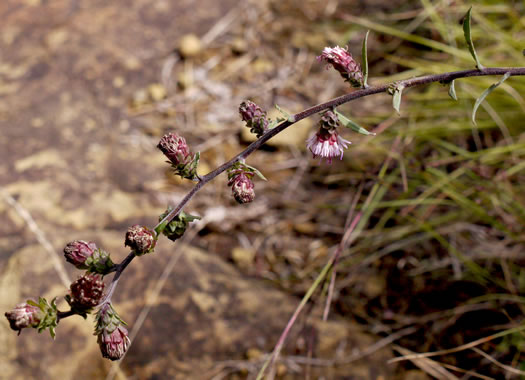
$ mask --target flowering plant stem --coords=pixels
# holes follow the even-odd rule
[[[463,70],[412,78],[378,86],[373,86],[351,92],[323,103],[313,106],[291,116],[286,120],[269,130],[245,149],[234,157],[206,175],[197,177],[195,186],[189,191],[179,204],[170,211],[153,229],[158,239],[158,227],[173,220],[200,189],[206,184],[238,162],[243,160],[259,148],[270,139],[292,125],[301,120],[325,110],[331,109],[359,98],[380,93],[387,93],[392,86],[401,86],[405,89],[435,82],[447,83],[457,79],[469,77],[503,75],[507,73],[511,76],[518,76],[525,75],[525,67],[518,67],[514,68],[490,68]],[[121,263],[114,266],[109,272],[116,272],[113,278],[107,295],[99,306],[109,303],[122,273],[137,255],[132,251]],[[60,318],[64,318],[74,314],[67,312],[59,312]],[[334,260],[330,260],[322,271],[327,271]]]

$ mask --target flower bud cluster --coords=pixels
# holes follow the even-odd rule
[[[162,137],[157,146],[169,160],[176,175],[192,180],[197,178],[197,167],[199,162],[200,156],[198,152],[194,154],[190,151],[185,139],[175,133],[168,133]]]
[[[334,69],[338,71],[342,77],[354,87],[358,88],[363,87],[364,80],[362,72],[358,63],[353,59],[352,55],[348,52],[347,48],[342,48],[337,46],[333,48],[329,47],[325,47],[321,55],[316,58],[319,60],[323,60],[328,64],[332,65]]]
[[[266,117],[266,113],[256,104],[248,100],[241,103],[239,107],[239,112],[241,116],[242,120],[246,122],[246,126],[249,128],[252,133],[256,134],[257,137],[261,137],[268,129],[269,120]]]

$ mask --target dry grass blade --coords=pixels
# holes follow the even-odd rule
[[[421,369],[428,374],[438,379],[449,380],[460,380],[455,375],[448,371],[440,364],[430,359],[426,358],[419,357],[410,359],[412,363]],[[413,352],[399,346],[395,345],[393,348],[397,351],[403,355],[410,356]]]
[[[485,380],[494,380],[494,378],[477,373],[471,370],[467,370],[460,368],[459,367],[444,363],[438,363],[440,364],[444,367],[458,372],[463,373],[466,375],[469,375],[473,377]]]
[[[416,354],[408,354],[401,357],[389,360],[389,363],[399,362],[400,361],[417,359],[443,355],[457,352],[472,348],[478,345],[501,337],[518,332],[525,330],[525,326],[521,326],[515,328],[509,329],[474,341],[454,348],[432,352]]]
[[[525,371],[522,371],[501,363],[486,353],[479,349],[475,347],[470,349],[481,355],[494,364],[499,367],[507,371],[512,374],[518,375],[525,376]]]
[[[26,209],[10,195],[4,189],[0,188],[0,195],[4,198],[5,202],[11,206],[24,221],[35,236],[37,240],[47,252],[60,279],[66,288],[69,288],[71,281],[63,265],[63,260],[58,257],[62,256],[56,252],[52,245],[31,215],[27,209]]]

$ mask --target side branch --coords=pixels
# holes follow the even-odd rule
[[[243,160],[259,148],[270,139],[290,126],[303,119],[325,110],[330,109],[360,98],[379,93],[386,92],[394,83],[390,83],[385,85],[370,87],[352,92],[333,99],[324,103],[313,106],[291,116],[290,119],[283,122],[267,132],[257,140],[252,143],[243,151],[224,164],[200,178],[199,182],[195,186],[173,210],[154,227],[154,230],[163,223],[169,223],[184,207],[204,185],[231,167],[237,162]],[[395,82],[407,88],[437,82],[448,82],[457,79],[478,76],[484,76],[503,75],[508,72],[512,76],[525,75],[525,67],[520,67],[516,68],[485,68],[481,70],[475,69],[458,71],[413,78]]]
[[[456,79],[469,77],[501,75],[520,76],[525,75],[525,66],[515,68],[489,68],[465,70],[425,76],[403,80],[388,84],[360,89],[306,109],[289,117],[289,119],[269,130],[257,140],[252,143],[244,150],[228,161],[224,163],[216,169],[201,177],[197,177],[197,183],[186,195],[179,204],[160,221],[152,230],[156,230],[161,224],[171,222],[201,188],[220,174],[230,168],[237,162],[242,161],[273,137],[297,122],[327,109],[332,109],[356,99],[388,91],[391,86],[400,84],[404,88],[419,86],[435,82],[442,82],[446,83]],[[121,263],[114,266],[109,272],[115,272],[108,293],[99,306],[109,303],[122,273],[137,255],[132,251]],[[58,320],[68,317],[76,314],[71,311],[58,312]]]

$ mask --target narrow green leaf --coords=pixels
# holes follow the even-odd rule
[[[367,88],[368,86],[367,82],[368,76],[368,69],[367,48],[367,41],[369,33],[369,30],[368,30],[363,41],[362,50],[362,60],[363,84],[363,88]]]
[[[455,89],[455,82],[453,79],[449,84],[449,88],[448,93],[451,98],[456,101],[458,100]]]
[[[473,108],[472,117],[472,121],[474,125],[477,125],[475,120],[476,114],[478,109],[481,104],[490,93],[500,85],[508,78],[511,76],[510,72],[506,72],[503,76],[499,81],[493,84],[482,93],[477,99]]]
[[[463,20],[463,28],[465,39],[467,43],[470,52],[476,63],[476,67],[481,71],[484,67],[480,62],[476,52],[474,46],[471,35],[471,17],[472,7],[470,7],[468,11]]]
[[[294,116],[290,114],[284,110],[279,106],[276,104],[275,103],[275,107],[284,117],[285,115],[285,119],[281,119],[283,120],[287,120],[292,123],[295,121]],[[280,122],[280,121],[278,117],[278,122]]]
[[[343,126],[351,129],[354,131],[364,135],[375,135],[375,133],[370,132],[356,123],[349,119],[338,111],[334,110],[339,119]]]
[[[402,95],[403,88],[402,86],[398,86],[394,91],[393,96],[393,107],[400,116],[400,107]]]
[[[154,230],[156,233],[156,237],[158,238],[162,233],[168,224],[168,222],[166,221],[163,223],[158,225]]]
[[[261,172],[256,168],[252,166],[245,164],[244,165],[250,169],[260,178],[265,181],[267,181],[267,180]]]
[[[268,129],[272,129],[276,127],[277,125],[281,123],[280,121],[276,120],[267,119],[269,120]]]

